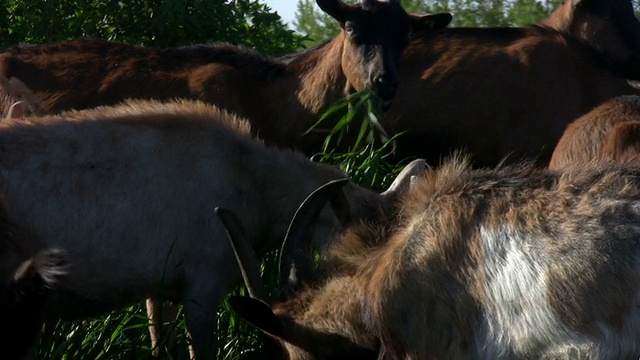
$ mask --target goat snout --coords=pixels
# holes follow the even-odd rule
[[[392,100],[396,93],[397,87],[397,79],[393,77],[383,74],[381,74],[373,77],[372,82],[375,93],[380,100],[381,104],[383,110],[387,110],[391,105]]]

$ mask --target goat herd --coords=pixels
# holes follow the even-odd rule
[[[182,302],[194,358],[208,359],[216,357],[216,313],[219,303],[242,274],[251,296],[229,298],[234,311],[264,333],[265,350],[250,354],[256,358],[317,359],[639,359],[640,352],[640,92],[628,80],[640,80],[640,27],[630,0],[566,0],[544,21],[524,28],[448,28],[450,14],[408,15],[397,0],[364,0],[352,6],[337,0],[317,0],[318,5],[341,24],[341,33],[326,44],[276,59],[225,43],[156,50],[110,41],[86,39],[40,45],[22,45],[0,52],[0,266],[0,316],[13,333],[0,338],[2,358],[31,358],[43,320],[85,318],[146,299],[151,325],[161,321],[159,308],[168,300],[171,315]],[[306,158],[320,147],[320,136],[301,136],[328,106],[355,90],[371,89],[386,112],[381,124],[388,133],[399,133],[396,158],[422,158],[409,163],[385,192],[377,193],[349,181],[341,170]],[[258,257],[280,247],[279,288],[269,292],[260,279]],[[432,169],[426,167],[459,149],[466,151]],[[150,327],[154,346],[158,345],[159,328]],[[316,247],[322,253],[317,265],[312,256]]]

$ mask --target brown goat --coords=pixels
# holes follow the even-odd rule
[[[21,78],[41,99],[40,112],[49,114],[71,109],[82,109],[118,103],[128,98],[168,100],[179,98],[199,99],[249,119],[254,133],[270,144],[304,148],[311,153],[319,150],[319,142],[300,141],[302,135],[328,106],[354,90],[372,89],[387,108],[396,92],[399,61],[412,29],[418,30],[437,29],[447,25],[451,19],[450,14],[428,15],[408,15],[397,0],[382,1],[364,0],[355,5],[346,5],[340,0],[316,0],[319,6],[339,22],[342,30],[335,38],[323,45],[276,59],[267,57],[252,51],[227,44],[202,45],[158,50],[99,40],[77,40],[45,45],[12,48],[0,55],[0,76]]]
[[[21,228],[32,229],[44,246],[66,249],[74,270],[51,301],[57,317],[76,318],[92,315],[148,298],[180,302],[184,305],[186,320],[195,353],[199,358],[212,358],[216,352],[215,329],[218,303],[234,283],[239,273],[233,266],[232,253],[221,227],[214,220],[213,206],[226,206],[242,216],[258,253],[278,247],[300,202],[320,185],[347,177],[339,169],[314,163],[300,154],[268,147],[252,138],[249,124],[244,120],[205,103],[184,101],[169,103],[131,101],[116,107],[104,107],[37,118],[8,119],[0,123],[0,193],[6,200],[7,213]],[[366,214],[394,198],[404,182],[400,179],[382,196],[351,183],[344,185],[344,197],[358,214]],[[337,223],[335,215],[326,208],[316,229],[318,243],[325,241]]]
[[[627,0],[570,0],[561,2],[556,10],[548,17],[538,24],[570,35],[586,43],[598,53],[608,66],[621,72],[624,77],[635,80],[640,80],[640,27],[631,1]]]
[[[475,164],[493,166],[509,155],[509,162],[530,156],[546,166],[557,141],[568,124],[606,100],[623,95],[640,94],[639,90],[629,85],[625,78],[640,79],[640,33],[640,25],[635,18],[630,0],[566,0],[549,19],[538,25],[521,28],[446,28],[436,32],[415,34],[403,56],[397,95],[382,123],[388,133],[407,132],[398,139],[398,155],[426,157],[427,161],[435,163],[455,149],[465,148],[472,154]]]
[[[548,167],[553,170],[564,170],[589,166],[599,166],[603,161],[636,163],[640,166],[640,96],[622,96],[605,102],[569,125],[555,148]]]
[[[287,359],[404,359],[637,359],[640,355],[640,235],[640,172],[635,168],[610,168],[562,174],[529,166],[505,167],[494,170],[469,170],[464,161],[450,163],[419,178],[400,203],[401,214],[385,223],[354,225],[333,242],[333,247],[323,265],[327,272],[286,300],[271,307],[259,299],[236,297],[231,300],[235,310],[247,320],[280,341]]]

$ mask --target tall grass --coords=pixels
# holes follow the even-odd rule
[[[340,166],[354,181],[364,186],[377,190],[385,188],[401,168],[398,164],[393,164],[387,161],[393,149],[393,140],[381,128],[377,122],[381,115],[376,110],[375,99],[367,92],[361,92],[333,105],[308,132],[326,131],[326,139],[322,147],[311,159]],[[61,359],[146,359],[150,357],[151,349],[145,305],[140,303],[91,320],[46,323],[38,349],[38,358],[54,360]],[[235,316],[225,299],[218,308],[217,329],[219,352],[217,359],[230,360],[238,359],[243,352],[260,347],[257,331]],[[177,360],[188,359],[188,339],[185,331],[183,315],[180,311],[177,322],[177,339],[176,350],[172,358]],[[275,290],[278,254],[272,251],[263,258],[262,266],[263,278]],[[231,294],[244,294],[244,289],[239,285]],[[326,127],[329,122],[327,130],[320,130],[321,125]]]
[[[320,117],[319,121],[310,128],[306,133],[324,131],[326,135],[322,148],[317,154],[313,156],[311,160],[332,164],[338,166],[350,176],[352,180],[361,185],[377,190],[385,188],[401,168],[400,164],[394,163],[389,161],[395,146],[395,139],[403,134],[396,134],[391,138],[378,122],[381,117],[376,98],[368,91],[361,91],[334,104]],[[318,130],[323,125],[329,122],[334,123],[324,130]]]

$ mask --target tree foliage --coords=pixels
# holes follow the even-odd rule
[[[335,19],[325,13],[315,5],[315,0],[298,0],[297,8],[293,25],[300,33],[305,34],[308,38],[305,42],[306,46],[316,45],[326,41],[335,36],[339,31],[339,25]]]
[[[523,26],[535,23],[543,19],[551,13],[561,0],[410,0],[405,7],[413,12],[424,12],[428,13],[439,12],[451,12],[453,16],[452,26],[470,27],[493,26],[491,27],[504,26]]]
[[[300,48],[302,37],[284,26],[280,16],[271,11],[266,5],[255,0],[212,1],[207,0],[5,0],[0,0],[0,22],[7,25],[0,27],[0,47],[3,48],[21,43],[45,43],[83,37],[92,37],[123,41],[132,44],[153,47],[166,47],[215,41],[223,41],[248,46],[273,55],[280,55]]]
[[[403,0],[403,6],[410,13],[428,13],[449,12],[453,14],[453,20],[451,26],[469,27],[488,26],[522,26],[535,23],[543,19],[554,10],[561,0]],[[303,34],[308,35],[307,45],[314,45],[325,41],[336,35],[339,29],[338,24],[329,16],[324,13],[316,6],[314,0],[299,0],[294,22],[295,28]],[[352,0],[347,2],[356,2]]]

